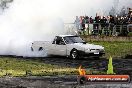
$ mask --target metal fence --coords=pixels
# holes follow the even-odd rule
[[[87,34],[94,35],[103,35],[110,36],[108,35],[116,36],[123,35],[121,36],[126,36],[128,34],[128,30],[127,25],[120,25],[108,24],[104,25],[100,24],[95,23],[97,24],[93,23],[95,24],[89,24],[94,27],[89,28],[91,27],[87,28],[87,29],[89,33]]]
[[[86,35],[99,35],[114,36],[127,36],[129,32],[132,32],[132,24],[126,25],[122,24],[122,25],[106,24],[105,25],[103,24],[97,23],[89,24],[85,24],[85,29],[81,30],[83,29],[77,29],[75,24],[73,23],[68,23],[64,25],[64,27],[67,31],[67,34],[71,34]]]

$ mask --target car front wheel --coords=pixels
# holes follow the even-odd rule
[[[72,59],[77,59],[78,57],[78,51],[76,50],[72,50],[70,56]]]

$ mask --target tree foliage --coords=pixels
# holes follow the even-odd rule
[[[120,16],[125,16],[127,11],[126,7],[124,5],[121,9],[120,14]]]
[[[116,9],[113,7],[112,7],[109,13],[109,15],[115,16],[116,14]]]
[[[109,15],[116,16],[116,15],[121,16],[126,16],[128,14],[127,7],[123,6],[120,10],[119,8],[119,12],[116,8],[112,7],[111,10],[110,8]]]
[[[0,0],[0,9],[4,10],[4,9],[8,8],[8,3],[10,3],[14,1],[12,0]]]

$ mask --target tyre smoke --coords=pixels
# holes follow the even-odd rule
[[[0,17],[0,54],[3,55],[7,55],[26,56],[45,56],[45,52],[31,52],[31,45],[33,41],[52,41],[55,35],[64,34],[63,20],[55,14],[57,13],[52,10],[53,11],[48,11],[48,5],[47,7],[43,6],[43,2],[45,5],[47,4],[42,1],[44,0],[14,0],[14,2],[10,4],[10,8],[5,10]]]

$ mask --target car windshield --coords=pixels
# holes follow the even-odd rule
[[[68,36],[63,38],[65,39],[65,40],[67,44],[78,43],[85,43],[80,37],[76,36]]]

